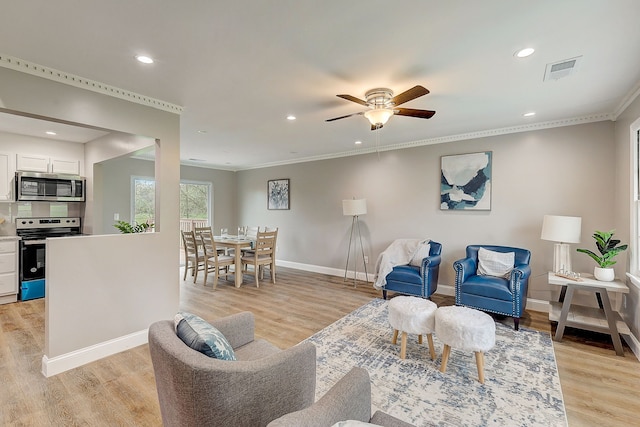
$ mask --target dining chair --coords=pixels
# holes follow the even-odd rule
[[[271,273],[272,282],[275,284],[275,246],[277,235],[277,231],[268,231],[262,232],[258,231],[252,255],[244,255],[241,259],[243,270],[245,266],[252,265],[254,268],[256,287],[259,287],[259,275],[262,266],[269,266]]]
[[[219,253],[214,240],[213,233],[210,231],[202,230],[200,236],[204,252],[205,262],[204,275],[204,284],[207,283],[208,274],[212,269],[214,273],[214,280],[213,289],[217,289],[218,280],[220,272],[224,272],[225,278],[229,273],[229,266],[235,265],[235,257],[230,256]]]
[[[257,234],[259,232],[260,228],[259,226],[248,226],[245,228],[246,232],[245,234],[247,239],[254,241],[256,240]],[[252,248],[242,248],[241,250],[243,256],[248,255],[253,255],[254,249]]]
[[[209,232],[212,237],[214,235],[213,230],[211,226],[203,226],[201,227],[194,227],[193,230],[195,234],[196,238],[196,242],[198,245],[202,245],[201,233],[205,232]],[[219,254],[223,254],[228,255],[225,249],[221,248],[217,249],[217,250]]]
[[[198,246],[196,236],[194,231],[181,231],[183,242],[185,257],[185,266],[183,280],[186,280],[188,270],[191,269],[191,273],[194,278],[193,280],[195,284],[197,279],[198,271],[205,268],[204,264],[205,260],[204,252],[199,249]]]

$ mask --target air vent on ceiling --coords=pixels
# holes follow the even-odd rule
[[[543,81],[553,80],[557,80],[575,73],[578,69],[582,59],[582,56],[564,60],[555,63],[551,63],[546,65],[545,73]]]

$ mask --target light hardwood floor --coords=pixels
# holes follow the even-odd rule
[[[0,306],[0,425],[47,426],[87,425],[92,426],[161,426],[153,373],[147,346],[140,346],[47,379],[40,372],[44,343],[44,300],[37,300]],[[211,282],[205,287],[200,276],[197,285],[189,279],[181,284],[181,309],[194,312],[207,320],[246,310],[252,311],[256,317],[256,334],[283,348],[292,346],[381,294],[363,282],[355,289],[352,282],[344,283],[342,278],[283,268],[279,268],[276,285],[264,280],[256,290],[251,275],[246,275],[244,286],[236,290],[230,281],[221,280],[216,291],[212,290]],[[625,357],[616,357],[609,338],[603,335],[584,333],[569,328],[562,343],[553,342],[570,426],[637,426],[640,419],[640,363],[625,345]],[[546,313],[528,312],[521,322],[521,326],[546,331],[553,330]],[[438,305],[451,305],[454,298],[436,295],[433,299]]]

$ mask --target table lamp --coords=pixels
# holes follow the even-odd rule
[[[359,240],[362,254],[366,280],[368,283],[368,275],[366,267],[366,262],[364,252],[359,224],[359,216],[364,215],[367,213],[366,199],[354,199],[350,200],[342,200],[343,208],[343,215],[348,216],[352,216],[352,221],[349,245],[349,247],[345,269],[345,281],[346,281],[350,255],[351,251],[353,238],[356,233]],[[356,286],[357,266],[357,261],[355,261],[354,276],[354,287]],[[357,246],[353,249],[357,250]]]
[[[581,229],[581,217],[545,215],[543,221],[541,239],[551,241],[557,242],[554,247],[554,257],[553,272],[557,273],[561,271],[566,272],[572,271],[570,251],[570,247],[569,243],[580,243]]]

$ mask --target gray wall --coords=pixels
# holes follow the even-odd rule
[[[144,236],[88,236],[73,238],[51,239],[47,246],[47,278],[45,308],[45,356],[43,360],[43,372],[50,375],[123,349],[123,343],[129,346],[138,345],[146,341],[146,328],[154,321],[171,317],[179,306],[179,253],[173,249],[178,246],[178,199],[179,161],[179,116],[174,114],[9,69],[0,68],[0,108],[113,130],[134,135],[150,135],[157,140],[161,153],[156,164],[155,173],[158,191],[163,196],[156,203],[157,231]],[[88,185],[93,179],[93,164],[126,153],[115,146],[115,141],[85,145],[85,169]],[[90,212],[94,204],[93,193],[88,191],[86,206],[88,227],[92,227]],[[140,254],[146,254],[154,263],[133,263]]]
[[[640,118],[640,96],[617,118],[615,126],[616,159],[615,163],[616,169],[615,181],[610,182],[616,193],[614,208],[616,217],[615,222],[617,233],[624,243],[631,243],[626,241],[626,236],[631,236],[632,211],[633,187],[633,150],[631,141],[630,126]],[[630,291],[627,297],[627,305],[621,307],[623,317],[635,336],[640,337],[640,288],[631,282],[627,281]],[[624,254],[617,257],[618,261],[617,270],[619,276],[630,269],[640,267],[630,262],[632,256],[638,257],[636,253],[632,252],[633,248]]]
[[[593,229],[615,228],[614,193],[611,189],[615,168],[614,122],[600,122],[391,151],[365,155],[238,172],[238,209],[240,222],[247,225],[275,225],[280,227],[277,259],[344,270],[351,219],[342,215],[341,200],[354,197],[367,199],[368,213],[361,217],[370,272],[379,254],[396,238],[432,238],[444,244],[440,283],[453,286],[455,278],[451,263],[463,256],[467,244],[499,244],[523,247],[532,250],[532,276],[529,294],[532,298],[547,300],[557,297],[556,290],[547,284],[546,273],[552,267],[553,243],[540,240],[542,219],[545,214],[582,216],[582,243],[573,247],[593,247],[590,236]],[[493,151],[492,208],[490,212],[456,211],[441,211],[439,201],[440,156],[468,152]],[[289,178],[291,182],[291,209],[287,211],[267,211],[266,206],[266,181],[277,178]],[[574,270],[592,272],[594,265],[587,256],[573,252]]]
[[[93,175],[100,175],[100,179],[96,178],[94,182],[94,191],[98,191],[99,186],[101,193],[101,225],[97,224],[93,234],[117,234],[121,233],[113,226],[115,222],[113,214],[118,213],[121,221],[132,222],[131,213],[131,180],[133,176],[154,179],[154,162],[145,160],[123,157],[105,161],[94,165],[94,172],[100,168],[100,172]]]

